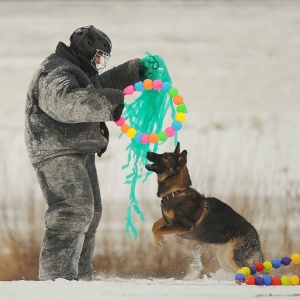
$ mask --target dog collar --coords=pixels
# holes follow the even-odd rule
[[[161,204],[163,204],[171,200],[181,193],[189,189],[190,188],[187,188],[183,190],[178,190],[167,195],[163,197],[162,196]]]

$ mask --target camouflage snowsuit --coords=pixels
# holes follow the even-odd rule
[[[46,228],[40,258],[39,280],[46,280],[59,278],[74,279],[90,279],[93,271],[91,262],[95,245],[95,235],[101,216],[102,209],[100,192],[95,164],[95,154],[108,145],[108,136],[100,128],[106,127],[103,122],[112,121],[114,112],[118,105],[123,104],[124,98],[122,90],[127,86],[139,80],[139,59],[132,60],[107,71],[100,75],[94,72],[84,71],[80,62],[67,46],[60,42],[57,46],[56,51],[43,61],[34,75],[28,90],[26,108],[26,124],[25,137],[28,153],[37,175],[38,180],[48,205],[45,220]]]

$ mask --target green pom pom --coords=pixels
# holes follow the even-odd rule
[[[178,90],[175,88],[173,87],[169,89],[168,93],[171,98],[172,98],[178,94]]]
[[[176,109],[177,112],[187,113],[187,109],[185,104],[183,103],[179,105],[178,105]]]
[[[167,134],[163,131],[162,131],[158,133],[158,137],[159,141],[162,141],[163,142],[167,140],[168,138]]]

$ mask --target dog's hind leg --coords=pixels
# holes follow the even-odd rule
[[[218,262],[222,269],[235,272],[242,267],[246,267],[252,264],[257,261],[262,261],[263,257],[260,249],[260,245],[259,240],[252,240],[244,236],[242,237],[237,237],[224,244],[214,245],[213,247],[215,251]]]
[[[212,247],[215,249],[216,257],[221,268],[227,271],[231,271],[235,272],[238,268],[238,267],[234,259],[234,257],[235,243],[231,241],[225,244],[215,245]]]
[[[248,266],[258,261],[263,262],[264,259],[259,239],[252,237],[253,238],[246,237],[242,237],[235,240],[236,244],[234,251],[234,253],[233,258],[238,267],[240,268],[244,266]]]

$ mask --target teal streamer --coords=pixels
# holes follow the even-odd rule
[[[172,99],[167,93],[161,90],[143,90],[140,95],[130,104],[125,103],[125,107],[123,116],[131,126],[141,133],[149,133],[153,132],[157,133],[163,130],[163,125],[164,119],[168,111],[171,110],[171,116],[173,120],[176,113]],[[144,220],[144,215],[139,206],[138,200],[136,196],[136,189],[137,181],[142,178],[145,171],[145,166],[148,162],[146,155],[148,151],[157,152],[160,145],[165,142],[161,142],[154,144],[144,144],[132,138],[130,144],[126,147],[126,151],[128,151],[127,164],[121,166],[123,170],[132,166],[131,172],[126,177],[125,184],[131,184],[129,197],[130,203],[127,210],[125,231],[130,238],[138,239],[138,233],[132,219],[132,210],[139,216],[141,220]],[[172,83],[167,67],[163,59],[158,55],[152,55],[146,51],[146,56],[140,62],[147,68],[147,73],[144,77],[152,80],[159,79],[163,82],[167,82]],[[142,182],[146,181],[151,172],[146,173]],[[174,144],[177,144],[177,131],[174,137]]]

